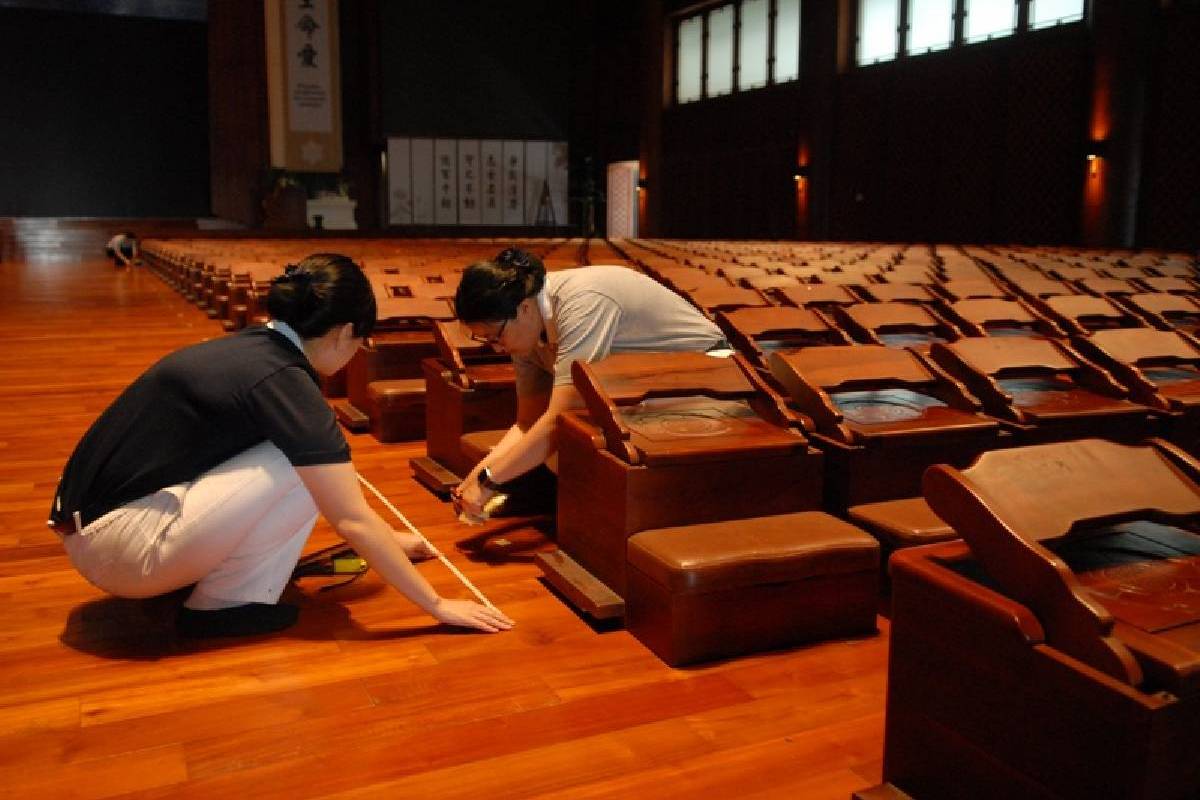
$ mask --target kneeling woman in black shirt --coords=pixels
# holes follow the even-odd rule
[[[281,630],[296,621],[297,608],[277,603],[319,513],[397,590],[442,622],[493,632],[509,628],[513,622],[500,612],[470,601],[443,599],[413,567],[410,558],[430,555],[420,537],[395,531],[368,506],[357,483],[348,445],[318,387],[317,373],[329,375],[344,367],[375,323],[376,309],[369,281],[348,257],[321,253],[307,258],[275,280],[268,295],[269,325],[184,348],[161,359],[126,389],[89,429],[67,463],[53,502],[49,524],[61,534],[72,563],[91,583],[119,597],[150,597],[195,584],[178,617],[181,633],[196,636],[243,635]]]

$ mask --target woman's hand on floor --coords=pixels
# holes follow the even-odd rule
[[[513,620],[497,609],[482,605],[473,601],[441,598],[431,611],[432,615],[442,623],[472,628],[482,631],[493,633],[510,629],[515,624]]]

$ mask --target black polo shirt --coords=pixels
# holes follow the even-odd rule
[[[54,522],[69,522],[78,510],[85,525],[117,507],[168,486],[193,480],[222,462],[264,441],[272,441],[295,467],[349,462],[350,449],[318,387],[317,376],[305,357],[283,334],[264,328],[256,328],[184,348],[161,359],[130,385],[90,427],[64,468],[49,519]]]

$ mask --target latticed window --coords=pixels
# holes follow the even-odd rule
[[[856,63],[861,66],[894,60],[898,57],[920,55],[964,44],[971,44],[1009,36],[1021,30],[1033,30],[1082,21],[1085,15],[1086,0],[906,0],[857,0]]]
[[[681,104],[796,80],[800,77],[801,0],[740,0],[710,7],[700,12],[674,20],[675,32],[675,101]]]

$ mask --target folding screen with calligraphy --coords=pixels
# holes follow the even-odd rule
[[[506,140],[392,138],[388,139],[388,178],[389,222],[393,225],[481,225],[566,226],[568,222],[568,151],[566,142]]]
[[[458,225],[458,213],[457,144],[455,140],[438,139],[434,141],[435,165],[434,187],[435,209],[435,223],[439,225]]]
[[[487,225],[503,225],[503,143],[496,140],[480,141],[480,152],[482,173],[481,188],[481,223]]]
[[[481,223],[480,193],[479,140],[458,140],[459,183],[458,224],[468,225]]]
[[[343,168],[338,40],[337,29],[338,9],[337,0],[264,0],[267,53],[269,133],[271,165],[276,168],[304,172],[338,172]]]
[[[524,141],[503,141],[502,148],[504,162],[503,185],[504,206],[503,211],[503,224],[508,225],[525,225],[524,207],[524,178],[525,172]]]

